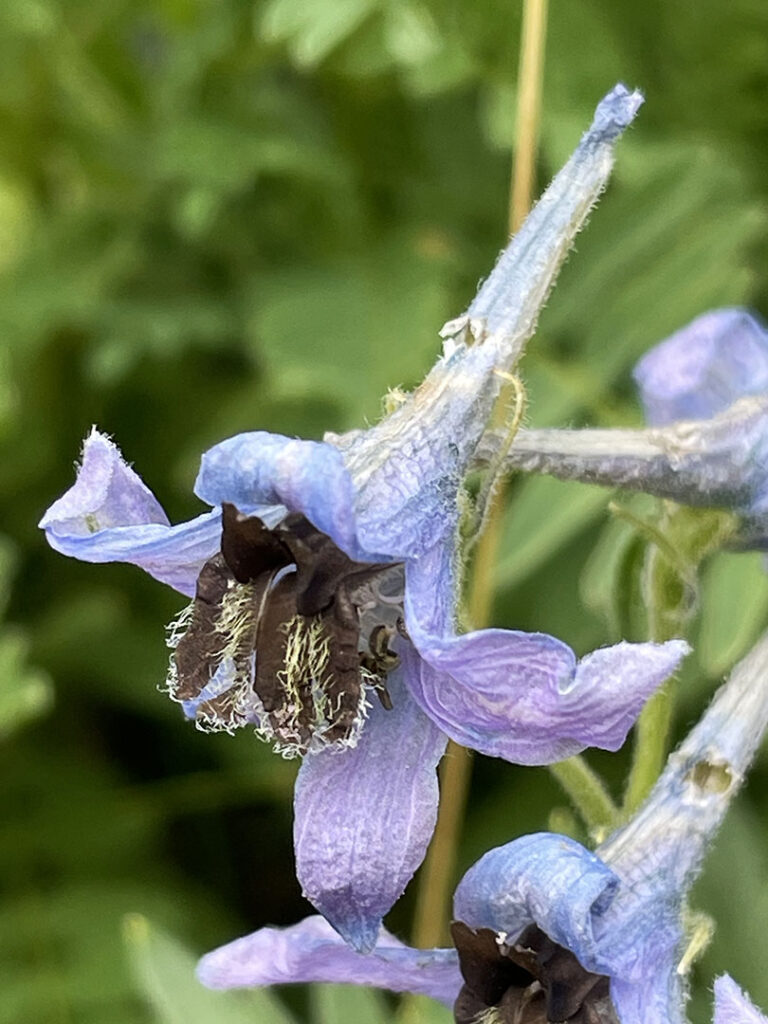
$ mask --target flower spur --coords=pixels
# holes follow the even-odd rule
[[[198,723],[227,729],[249,722],[294,752],[305,751],[295,794],[295,840],[298,875],[306,895],[352,946],[372,949],[381,921],[423,858],[435,821],[438,795],[435,769],[448,737],[486,754],[525,764],[549,763],[594,744],[611,750],[620,746],[645,699],[672,672],[687,649],[682,640],[661,644],[618,644],[578,659],[568,646],[549,635],[494,629],[457,635],[455,623],[461,556],[457,546],[461,484],[499,392],[502,374],[515,368],[561,262],[609,176],[614,142],[635,115],[641,97],[618,85],[597,107],[593,125],[501,257],[464,317],[445,326],[443,355],[414,394],[371,429],[314,443],[256,431],[230,438],[204,454],[194,492],[213,509],[190,522],[170,527],[161,507],[109,440],[96,432],[87,440],[76,484],[42,517],[48,540],[59,552],[90,561],[130,561],[196,600],[187,620],[195,637],[207,636],[202,670],[191,684],[195,644],[174,630],[177,657],[169,686]],[[328,576],[328,567],[298,553],[297,525],[344,568],[326,587],[322,601],[297,606],[314,572]],[[361,649],[352,688],[328,683],[330,666],[352,652],[354,631]],[[227,537],[247,553],[255,533],[263,547],[252,568],[239,573]],[[272,659],[284,686],[250,684],[263,659]],[[285,614],[266,620],[266,607],[280,596]],[[306,654],[315,637],[315,661],[287,656],[288,649]],[[401,610],[392,606],[400,576],[404,579]],[[324,627],[345,619],[344,636]],[[376,566],[371,580],[359,565]],[[232,506],[222,530],[222,508]]]

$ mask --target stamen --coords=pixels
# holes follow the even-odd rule
[[[168,628],[168,645],[172,653],[166,685],[169,693],[202,730],[231,732],[250,723],[260,738],[273,742],[275,751],[288,758],[325,749],[342,750],[356,745],[371,706],[367,697],[375,691],[384,707],[392,706],[385,685],[386,674],[397,666],[398,657],[389,647],[402,614],[404,574],[402,565],[356,563],[300,514],[290,513],[275,529],[268,529],[260,519],[243,515],[232,505],[224,505],[221,551],[206,562],[198,578],[195,599]]]

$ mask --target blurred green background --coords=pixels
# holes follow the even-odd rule
[[[313,437],[376,419],[387,387],[415,385],[436,356],[441,323],[461,312],[504,241],[516,88],[520,0],[15,0],[0,6],[0,463],[3,509],[0,542],[0,756],[4,783],[0,819],[0,1024],[193,1024],[283,1021],[276,1004],[189,992],[191,955],[266,923],[290,923],[308,912],[292,873],[290,794],[295,770],[246,733],[233,738],[197,733],[157,689],[165,674],[164,628],[185,602],[131,567],[78,565],[49,551],[35,525],[45,507],[69,485],[81,441],[93,422],[112,434],[175,521],[201,510],[190,490],[202,449],[231,433],[254,427]],[[555,0],[550,10],[538,184],[542,188],[576,143],[598,98],[619,79],[644,89],[648,102],[620,147],[613,181],[562,275],[525,363],[530,424],[640,424],[628,370],[644,349],[709,306],[736,303],[768,311],[765,265],[768,218],[768,9],[762,0],[650,0],[644,5]],[[634,596],[641,541],[606,515],[606,492],[540,480],[513,483],[498,569],[497,623],[554,632],[582,652],[626,634],[642,638],[642,616]],[[767,763],[764,757],[728,819],[695,898],[720,921],[716,941],[695,971],[695,1020],[707,1021],[713,972],[728,969],[768,1008],[762,951],[768,931]],[[768,588],[758,556],[719,555],[709,563],[678,715],[678,733],[692,723],[715,684],[768,619]],[[458,867],[462,871],[485,849],[524,831],[543,828],[563,798],[548,774],[479,758]],[[363,1002],[334,1013],[334,990],[287,995],[298,1021],[374,1020],[382,1008]],[[591,758],[618,788],[627,763],[623,754]],[[408,936],[414,887],[389,918],[392,929]]]

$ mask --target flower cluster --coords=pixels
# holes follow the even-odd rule
[[[497,629],[458,631],[464,477],[477,466],[520,469],[633,488],[699,505],[722,505],[739,513],[741,543],[768,544],[766,449],[768,337],[747,313],[730,310],[704,316],[647,355],[635,372],[651,427],[642,431],[521,431],[513,439],[487,430],[504,379],[514,372],[562,261],[610,175],[614,143],[636,114],[642,97],[619,85],[604,98],[578,147],[510,243],[464,315],[444,325],[442,354],[421,385],[375,426],[316,442],[256,431],[229,438],[204,453],[194,491],[208,508],[190,522],[171,525],[161,506],[108,437],[94,429],[86,440],[76,482],[45,514],[40,524],[54,549],[89,562],[130,561],[191,600],[170,628],[168,693],[201,730],[252,729],[284,756],[302,757],[294,802],[296,869],[305,894],[321,913],[287,929],[266,928],[206,956],[200,965],[201,980],[213,987],[265,985],[288,981],[340,980],[424,994],[453,1006],[457,1021],[671,1024],[685,1021],[685,893],[768,724],[768,638],[742,663],[670,762],[641,811],[591,852],[573,840],[547,833],[520,838],[486,854],[465,876],[454,894],[454,949],[412,950],[383,929],[382,921],[424,857],[437,818],[438,790],[435,769],[449,739],[490,756],[525,765],[552,764],[591,746],[616,751],[648,698],[673,673],[688,649],[685,642],[617,644],[580,657],[550,635]],[[761,1017],[729,978],[717,982],[717,1023]]]

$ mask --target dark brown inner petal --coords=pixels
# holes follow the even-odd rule
[[[229,688],[201,702],[195,711],[198,724],[207,729],[231,729],[251,721],[264,736],[274,738],[284,753],[304,753],[310,746],[354,743],[365,713],[365,688],[376,688],[385,707],[391,706],[385,685],[386,674],[399,660],[388,646],[392,626],[376,622],[376,580],[392,572],[392,565],[354,562],[301,514],[290,514],[272,531],[258,517],[242,515],[232,504],[223,504],[221,551],[206,563],[199,576],[195,599],[171,641],[175,649],[169,687],[173,698],[187,702],[198,698],[224,664],[220,684]],[[365,608],[370,651],[361,650],[361,608]],[[178,640],[182,624],[187,630]]]
[[[221,555],[238,583],[248,583],[256,580],[265,573],[270,574],[275,570],[291,564],[293,560],[292,555],[274,531],[269,530],[257,516],[248,517],[239,512],[234,505],[223,503],[222,508],[222,526]]]
[[[457,1024],[475,1024],[484,1014],[496,1024],[620,1024],[610,997],[610,978],[586,971],[572,952],[555,943],[535,925],[530,925],[512,945],[490,929],[472,929],[462,922],[455,922],[451,929],[465,983],[453,1010]]]

